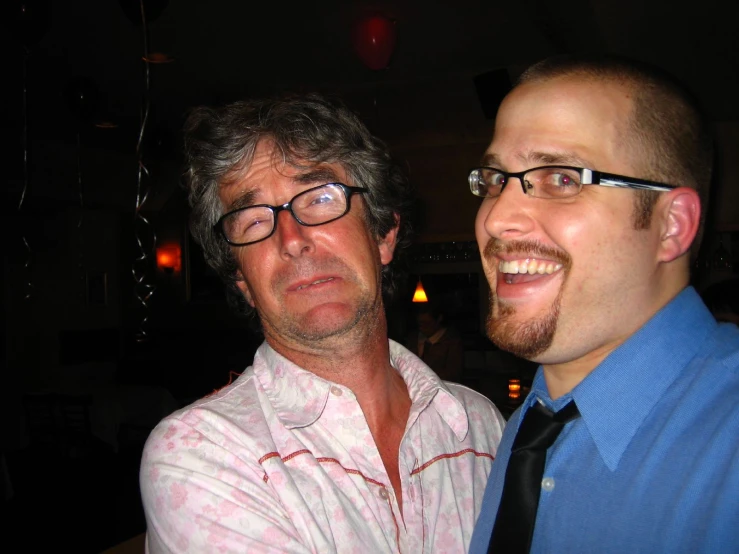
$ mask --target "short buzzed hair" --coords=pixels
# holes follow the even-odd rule
[[[574,76],[612,82],[628,87],[632,93],[634,109],[627,128],[626,142],[642,165],[643,174],[633,176],[695,189],[699,195],[702,207],[701,224],[693,244],[693,254],[697,252],[703,230],[713,167],[713,139],[710,127],[692,94],[672,76],[660,69],[642,62],[611,55],[594,57],[555,56],[534,64],[521,75],[515,86],[562,77]],[[649,228],[654,204],[659,193],[651,191],[637,191],[633,225],[638,229]]]

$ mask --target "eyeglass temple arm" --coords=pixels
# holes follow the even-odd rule
[[[634,178],[625,178],[621,176],[587,169],[583,169],[582,174],[582,184],[596,184],[604,186],[645,190],[664,191],[669,191],[679,187],[674,185],[670,185]]]

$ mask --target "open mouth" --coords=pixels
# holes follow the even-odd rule
[[[498,265],[498,272],[502,274],[504,279],[507,284],[515,284],[531,282],[540,278],[546,275],[550,275],[562,269],[563,264],[547,260],[538,260],[534,258],[526,258],[518,260],[501,260]]]

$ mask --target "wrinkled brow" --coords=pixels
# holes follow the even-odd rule
[[[292,177],[292,180],[299,185],[306,185],[319,186],[324,184],[338,182],[339,180],[338,175],[331,167],[318,167],[299,173]],[[251,189],[242,191],[226,208],[227,212],[251,206],[255,204],[261,191],[261,187],[256,187]]]
[[[339,182],[340,180],[337,173],[331,167],[317,167],[301,173],[293,177],[293,179],[296,183],[308,185],[312,184],[316,186],[329,183]]]
[[[254,204],[257,194],[258,190],[253,189],[243,191],[226,206],[225,207],[225,212],[230,212],[242,208],[247,207]]]

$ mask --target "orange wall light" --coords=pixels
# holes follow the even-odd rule
[[[509,379],[508,385],[509,393],[508,395],[510,399],[519,399],[521,392],[521,384],[519,379]]]
[[[166,273],[173,273],[181,271],[181,250],[179,245],[168,244],[157,248],[157,267]]]
[[[412,303],[419,303],[428,302],[428,298],[421,282],[420,277],[412,299]]]

